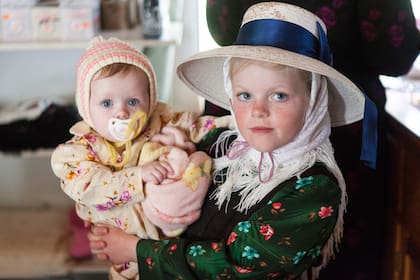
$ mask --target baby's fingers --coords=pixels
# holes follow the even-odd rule
[[[174,171],[171,164],[167,161],[161,161],[160,164],[165,170],[166,174],[164,175],[169,174],[174,175]]]

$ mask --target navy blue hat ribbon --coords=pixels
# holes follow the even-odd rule
[[[362,148],[360,158],[367,166],[373,169],[376,169],[377,149],[378,134],[377,129],[377,121],[378,115],[376,105],[371,101],[369,97],[365,93],[365,106],[363,122],[362,135]]]
[[[319,23],[317,21],[317,26],[319,39],[306,29],[296,24],[280,20],[270,19],[260,19],[251,21],[243,25],[240,29],[234,45],[270,46],[280,48],[313,58],[317,59],[329,65],[332,65],[332,57],[326,34]]]

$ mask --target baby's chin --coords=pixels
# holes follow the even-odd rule
[[[126,141],[122,141],[118,139],[113,136],[109,135],[103,135],[104,138],[109,142],[113,143],[126,142],[127,140]]]

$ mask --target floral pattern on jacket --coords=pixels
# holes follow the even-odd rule
[[[61,189],[76,202],[76,208],[78,215],[83,219],[94,223],[101,222],[116,226],[127,232],[135,234],[142,238],[159,239],[159,231],[146,217],[139,203],[144,200],[143,184],[141,173],[141,168],[138,164],[140,153],[144,144],[165,125],[173,125],[182,129],[193,142],[197,142],[207,133],[218,126],[230,126],[230,117],[224,118],[215,118],[207,116],[199,117],[198,113],[173,113],[165,104],[160,103],[152,115],[144,132],[133,141],[127,164],[121,168],[111,164],[111,153],[104,138],[99,135],[84,122],[80,122],[73,126],[72,131],[75,136],[67,142],[58,146],[52,155],[51,164],[53,171],[61,180]],[[117,158],[127,156],[124,151],[119,154]]]
[[[310,176],[285,182],[279,185],[276,192],[265,205],[251,215],[249,219],[237,223],[232,229],[229,235],[223,240],[209,240],[192,242],[181,238],[161,241],[145,240],[140,240],[137,245],[138,260],[140,274],[143,279],[292,279],[298,276],[307,269],[316,264],[325,243],[331,234],[336,222],[341,193],[335,181],[321,172]]]

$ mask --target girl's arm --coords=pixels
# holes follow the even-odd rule
[[[340,190],[327,176],[319,175],[304,180],[302,184],[280,190],[269,203],[252,215],[249,220],[240,222],[233,228],[229,237],[224,240],[210,240],[194,242],[183,239],[176,239],[156,241],[152,240],[141,240],[137,242],[137,255],[140,275],[146,279],[214,279],[225,277],[235,279],[247,278],[251,279],[269,277],[281,279],[294,275],[298,275],[315,264],[319,260],[322,249],[333,232],[337,217],[340,198]],[[110,261],[130,261],[132,257],[120,258],[135,241],[120,232],[116,233],[117,229],[113,229],[101,238],[107,245],[103,252],[110,256]]]

